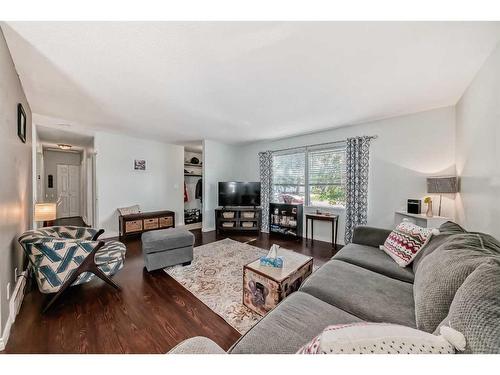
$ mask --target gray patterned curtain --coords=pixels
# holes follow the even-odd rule
[[[351,243],[354,228],[359,225],[365,225],[367,222],[368,200],[369,155],[370,142],[372,137],[361,137],[347,138],[346,161],[346,216],[345,239],[345,244]]]
[[[272,191],[272,153],[273,152],[269,151],[259,153],[260,172],[261,190],[262,221],[262,228],[261,228],[263,232],[269,232],[269,205],[271,197]]]

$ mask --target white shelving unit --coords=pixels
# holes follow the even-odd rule
[[[186,188],[188,193],[189,201],[184,203],[184,212],[185,228],[189,230],[202,228],[202,224],[201,217],[202,219],[203,205],[202,200],[194,198],[195,194],[195,188],[198,182],[203,176],[203,165],[190,163],[189,161],[193,157],[199,158],[197,159],[202,161],[202,153],[187,151],[185,151],[184,160],[184,179]],[[200,221],[191,222],[192,218],[191,213],[195,210],[199,210],[200,213],[199,218]]]
[[[441,216],[435,216],[429,217],[424,214],[414,214],[403,211],[395,211],[395,225],[400,224],[404,218],[415,224],[422,227],[429,228],[438,228],[442,224],[446,222],[451,220],[450,218]]]

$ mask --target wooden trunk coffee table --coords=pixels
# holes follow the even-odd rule
[[[298,289],[303,281],[312,273],[313,267],[313,258],[292,251],[279,249],[278,256],[283,257],[284,264],[283,268],[277,268],[266,266],[262,266],[259,259],[244,266],[243,273],[243,304],[255,312],[263,316],[272,309],[287,296]]]

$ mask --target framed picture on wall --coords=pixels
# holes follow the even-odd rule
[[[25,112],[21,103],[19,103],[18,106],[18,135],[22,142],[26,144],[26,116]]]
[[[135,160],[134,163],[134,169],[137,170],[146,170],[146,161],[144,160]]]

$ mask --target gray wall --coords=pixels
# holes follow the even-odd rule
[[[43,151],[44,163],[44,202],[56,202],[58,197],[57,196],[57,164],[81,165],[81,153],[67,152],[63,152],[48,150]],[[53,188],[48,188],[48,175],[53,175]]]
[[[498,200],[500,195],[500,51],[499,45],[486,61],[456,106],[456,148],[457,170],[461,180],[461,191],[457,195],[456,206],[458,221],[468,229],[486,232],[500,239],[500,204]]]
[[[15,287],[14,268],[21,268],[23,256],[22,251],[17,242],[17,237],[31,226],[32,186],[31,111],[24,93],[2,32],[0,31],[0,169],[1,173],[0,184],[0,331],[4,333],[9,313],[9,302],[7,298],[7,286],[10,282],[10,295]],[[17,103],[22,103],[27,116],[27,142],[23,144],[17,135]]]

